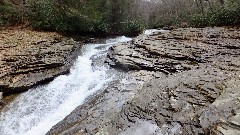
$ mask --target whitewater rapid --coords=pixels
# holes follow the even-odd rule
[[[53,126],[63,119],[69,114],[78,106],[84,103],[87,97],[88,97],[105,86],[109,81],[113,80],[115,76],[109,75],[108,72],[108,67],[102,66],[92,67],[92,56],[96,57],[106,55],[106,51],[114,44],[120,42],[124,42],[129,41],[132,39],[130,38],[123,37],[107,40],[105,44],[88,44],[83,46],[82,55],[78,57],[78,58],[74,65],[70,70],[70,74],[66,75],[62,75],[56,78],[50,83],[46,85],[31,89],[17,97],[13,102],[6,106],[0,114],[0,135],[43,135],[48,132],[51,128]]]

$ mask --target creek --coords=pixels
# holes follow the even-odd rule
[[[56,78],[48,84],[31,89],[17,97],[13,102],[3,108],[2,112],[0,114],[0,131],[1,135],[43,135],[47,133],[51,128],[53,126],[63,119],[69,114],[78,106],[84,103],[87,98],[95,93],[103,87],[110,81],[118,77],[113,75],[108,74],[109,67],[101,65],[93,67],[95,61],[92,60],[92,57],[101,57],[107,55],[107,51],[112,45],[121,42],[131,41],[131,38],[121,37],[107,40],[105,44],[88,44],[84,45],[82,49],[82,53],[77,59],[70,71],[70,74],[66,75],[62,75]]]

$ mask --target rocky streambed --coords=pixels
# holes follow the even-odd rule
[[[77,108],[63,120],[53,127],[47,134],[51,135],[56,134],[103,134],[140,135],[155,134],[159,135],[164,134],[227,134],[240,134],[240,102],[239,98],[240,94],[240,33],[239,29],[227,28],[205,28],[201,29],[195,28],[180,28],[169,31],[157,31],[149,35],[141,35],[128,42],[116,44],[109,49],[108,57],[105,62],[121,72],[127,73],[127,77],[124,83],[117,81],[110,83],[107,88],[95,95],[90,97],[85,103]]]
[[[26,92],[10,105],[10,109],[5,107],[4,112],[0,116],[0,132],[8,134],[40,134],[48,131],[48,135],[90,134],[103,135],[155,135],[196,134],[217,134],[221,135],[240,134],[240,34],[239,28],[182,28],[171,30],[154,30],[141,35],[131,40],[124,37],[108,40],[106,44],[85,45],[81,55],[75,63],[69,75],[59,77],[49,84]],[[24,91],[50,80],[57,76],[68,72],[81,47],[81,43],[61,36],[55,33],[40,33],[31,34],[27,31],[2,31],[0,43],[0,92],[7,94]],[[50,129],[55,122],[60,120],[64,119]],[[116,42],[129,41],[115,44]]]

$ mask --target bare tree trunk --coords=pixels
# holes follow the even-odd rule
[[[204,14],[204,12],[203,1],[201,0],[199,0],[200,4],[201,13]]]
[[[110,12],[110,18],[111,16],[110,23],[111,24],[113,31],[112,31],[113,33],[111,34],[115,34],[116,31],[118,27],[117,25],[119,25],[119,21],[121,16],[121,11],[120,7],[119,0],[109,0]]]
[[[207,0],[209,7],[210,11],[213,12],[213,8],[211,3],[210,0]]]
[[[21,11],[21,23],[25,22],[24,21],[24,15],[25,9],[24,4],[24,0],[21,1],[21,7],[20,5]]]

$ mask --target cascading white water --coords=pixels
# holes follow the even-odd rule
[[[155,32],[165,32],[167,30],[157,29],[150,29],[146,30],[142,33],[145,35],[149,35],[154,33]]]
[[[119,42],[123,42],[131,40],[131,38],[123,37],[125,36],[113,39],[107,41],[106,44],[94,44],[84,45],[83,50],[83,54],[79,56],[76,62],[71,70],[69,75],[62,75],[58,77],[53,81],[47,85],[38,87],[30,90],[22,94],[18,97],[10,104],[4,108],[0,115],[0,135],[44,135],[48,131],[57,123],[73,111],[76,107],[80,105],[84,102],[86,98],[100,89],[110,81],[113,79],[113,76],[108,76],[107,72],[109,68],[103,67],[105,66],[92,68],[92,62],[91,57],[95,55],[106,55],[106,51],[111,45]]]

